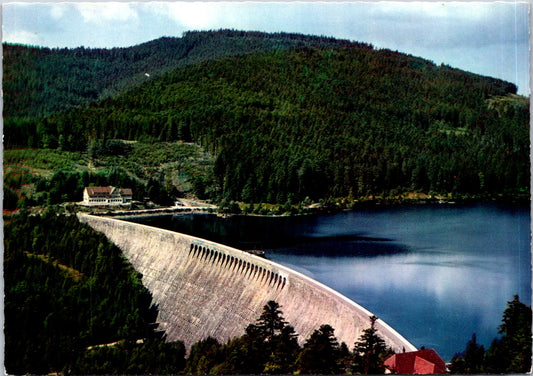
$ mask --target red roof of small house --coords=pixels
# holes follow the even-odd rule
[[[389,369],[392,373],[405,374],[440,374],[446,372],[446,367],[444,362],[436,352],[432,349],[426,349],[417,351],[395,354],[388,358],[384,363],[385,367]]]

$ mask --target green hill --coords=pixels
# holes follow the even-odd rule
[[[253,202],[298,202],[308,197],[314,200],[329,197],[359,197],[383,194],[389,196],[408,191],[492,196],[529,190],[529,111],[527,99],[516,95],[516,86],[507,82],[462,71],[446,66],[437,66],[426,60],[387,50],[374,50],[370,45],[316,38],[319,43],[222,58],[208,59],[203,55],[203,62],[169,72],[111,98],[92,103],[70,112],[58,113],[22,124],[6,123],[6,144],[13,145],[22,139],[31,146],[83,150],[99,139],[114,138],[134,140],[149,138],[158,141],[184,140],[198,143],[215,156],[215,198]],[[227,43],[238,46],[248,40],[248,33],[231,32],[234,37]],[[252,34],[270,44],[273,36]],[[209,40],[213,34],[200,33],[193,35]],[[293,36],[295,40],[307,40],[305,36]]]
[[[135,46],[126,48],[101,49],[79,48],[71,49],[43,48],[9,44],[3,44],[4,66],[3,89],[5,94],[4,115],[10,117],[41,116],[83,105],[99,99],[111,97],[127,88],[131,88],[178,68],[223,57],[311,46],[317,47],[351,45],[358,45],[344,40],[282,33],[272,34],[226,30],[220,30],[215,32],[185,32],[182,38],[165,37]]]

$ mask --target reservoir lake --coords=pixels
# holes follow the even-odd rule
[[[210,214],[185,214],[162,217],[146,217],[134,221],[192,235],[242,249],[263,249],[267,258],[307,275],[333,288],[369,310],[394,328],[415,346],[435,349],[445,361],[450,361],[454,354],[464,350],[473,333],[477,334],[477,341],[487,348],[496,336],[507,303],[518,293],[522,302],[531,305],[530,210],[528,206],[517,206],[494,204],[417,204],[406,206],[380,206],[337,213],[285,217],[234,216],[223,218]]]

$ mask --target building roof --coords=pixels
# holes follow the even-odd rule
[[[389,369],[391,372],[401,374],[437,374],[446,372],[446,367],[445,363],[436,352],[434,349],[425,349],[417,351],[395,354],[388,358],[384,363],[385,367]]]
[[[132,196],[132,188],[117,188],[110,186],[105,187],[87,187],[85,188],[89,197],[99,197],[106,198],[112,195],[117,194],[121,196]]]
[[[113,187],[86,187],[87,192],[90,198],[91,197],[108,197],[111,193],[113,189]]]
[[[119,193],[123,196],[132,196],[132,189],[130,188],[119,188]]]

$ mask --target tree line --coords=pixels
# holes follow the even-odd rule
[[[355,343],[352,352],[345,343],[339,344],[334,334],[334,328],[326,324],[322,325],[312,333],[300,347],[294,328],[284,320],[281,308],[275,301],[269,301],[264,307],[262,313],[255,324],[251,324],[247,327],[243,336],[230,340],[225,345],[212,338],[208,338],[193,345],[184,372],[190,374],[288,374],[292,373],[313,374],[384,373],[383,361],[394,352],[385,345],[384,340],[378,335],[375,326],[376,316],[370,317],[370,325]]]
[[[248,325],[243,336],[230,339],[225,345],[210,336],[192,345],[187,359],[181,363],[182,368],[175,368],[174,371],[186,374],[290,374],[294,373],[309,374],[384,373],[383,362],[392,352],[377,333],[374,324],[377,317],[371,317],[371,325],[354,345],[354,352],[350,351],[345,343],[339,344],[330,325],[322,325],[312,333],[301,347],[298,342],[298,336],[291,325],[285,321],[279,304],[274,301],[270,301],[263,307],[263,311],[256,323]],[[102,374],[115,374],[123,372],[122,363],[128,351],[125,345],[111,347],[91,349],[81,363],[88,368],[77,368],[76,372],[88,372]]]

